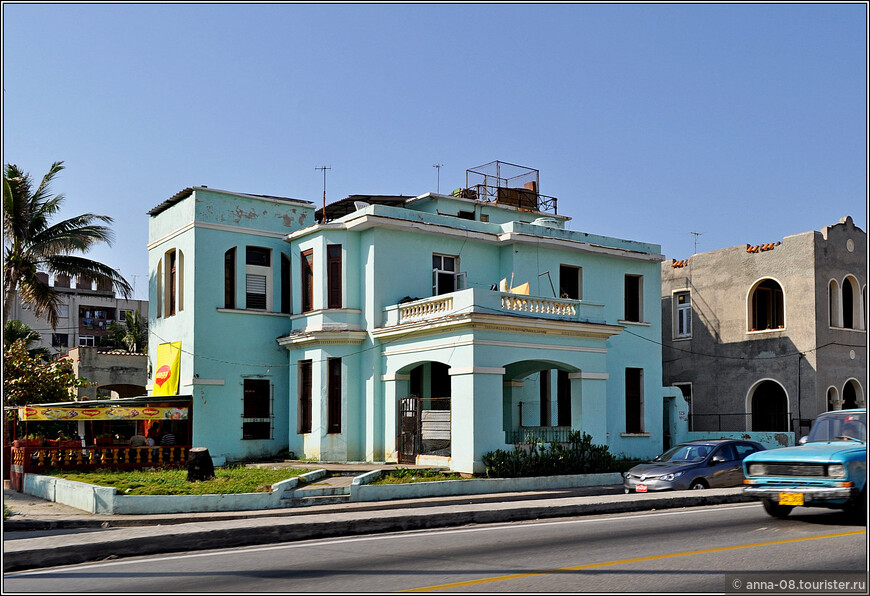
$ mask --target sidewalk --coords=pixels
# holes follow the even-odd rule
[[[8,484],[4,489],[4,505],[14,513],[4,521],[4,572],[97,561],[101,559],[275,543],[364,534],[440,528],[472,524],[499,523],[527,520],[749,502],[740,488],[625,495],[621,486],[604,486],[559,490],[411,499],[385,502],[366,502],[253,511],[164,515],[108,516],[94,514],[8,490]],[[34,536],[28,532],[61,530],[53,535]],[[169,545],[163,538],[167,534],[173,535]]]

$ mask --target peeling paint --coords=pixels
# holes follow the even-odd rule
[[[240,207],[231,212],[236,216],[235,223],[239,223],[241,220],[243,218],[251,220],[259,218],[257,212],[252,209],[248,212],[244,212]]]
[[[286,214],[280,215],[281,214],[275,216],[283,220],[283,225],[286,227],[292,227],[292,226],[294,222],[294,218],[290,215]]]

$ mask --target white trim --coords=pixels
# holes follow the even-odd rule
[[[561,239],[518,232],[507,232],[493,233],[453,227],[437,223],[409,221],[361,212],[358,216],[332,225],[340,229],[361,231],[374,227],[378,227],[410,232],[417,232],[470,239],[488,243],[507,244],[515,243],[520,244],[547,245],[559,248],[569,248],[574,251],[615,256],[643,261],[660,262],[665,261],[665,256],[660,253],[644,252],[627,248],[620,248],[588,243],[576,240]],[[286,236],[286,240],[296,240],[321,230],[323,223],[290,233]]]
[[[537,344],[518,342],[511,342],[495,340],[474,340],[468,339],[454,342],[420,346],[419,347],[387,348],[382,351],[383,356],[393,356],[403,354],[422,352],[444,348],[463,347],[477,345],[487,345],[499,347],[509,347],[543,349],[562,351],[598,353],[605,354],[608,352],[608,348],[595,348],[579,346],[568,346]]]
[[[473,366],[471,367],[467,367],[461,368],[451,367],[448,372],[448,376],[452,376],[468,374],[482,374],[505,375],[505,368],[501,367],[483,367]]]
[[[222,308],[218,307],[215,311],[222,313],[251,314],[254,315],[264,315],[282,317],[290,318],[292,316],[287,313],[274,312],[270,311],[241,309],[232,309]]]
[[[579,373],[573,373],[569,374],[569,378],[579,378],[583,380],[609,380],[609,373],[597,372],[581,372]],[[577,375],[576,377],[572,375]]]
[[[286,232],[273,232],[238,226],[198,221],[194,221],[183,226],[167,234],[162,237],[147,244],[146,247],[149,250],[193,228],[236,233],[258,236],[276,239],[283,239],[287,236]]]
[[[653,325],[648,322],[644,322],[624,320],[621,319],[617,321],[620,325],[630,325],[647,327],[651,327]],[[688,339],[686,338],[680,338],[683,339]]]
[[[408,374],[385,374],[381,376],[381,381],[387,382],[396,381],[409,381],[412,375]]]
[[[221,386],[225,385],[225,379],[212,379],[190,378],[182,381],[182,386],[200,385]]]

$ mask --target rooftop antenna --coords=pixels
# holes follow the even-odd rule
[[[436,168],[437,176],[437,188],[436,192],[440,195],[440,168],[445,164],[436,164],[432,167]]]
[[[322,219],[324,223],[326,220],[326,214],[325,210],[326,204],[326,180],[327,170],[331,169],[331,167],[323,166],[315,167],[315,170],[323,170],[323,208]]]
[[[693,254],[697,254],[697,248],[698,236],[702,235],[704,233],[698,232],[690,232],[694,237],[694,250]]]

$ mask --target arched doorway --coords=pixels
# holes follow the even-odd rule
[[[860,388],[854,380],[848,380],[844,386],[843,391],[843,400],[842,409],[853,409],[859,407],[858,404],[860,392]]]
[[[771,380],[765,380],[756,385],[752,393],[751,404],[751,411],[752,431],[788,431],[788,398],[784,389],[779,383]]]
[[[399,405],[398,452],[399,463],[415,464],[418,455],[425,455],[451,457],[451,382],[448,365],[434,361],[417,364],[408,371],[410,394],[401,398]]]
[[[827,410],[831,411],[839,409],[839,399],[837,389],[834,387],[829,387],[827,394]]]

